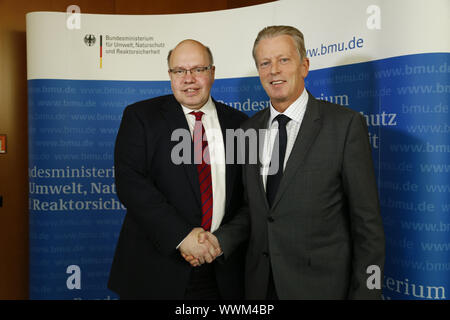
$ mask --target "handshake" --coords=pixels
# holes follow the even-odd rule
[[[179,250],[184,259],[188,262],[194,267],[199,266],[206,262],[209,263],[213,262],[216,257],[223,253],[216,237],[211,233],[206,231],[202,228],[198,228],[194,228],[183,241],[179,247]]]

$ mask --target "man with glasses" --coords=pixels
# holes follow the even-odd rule
[[[205,231],[213,232],[222,224],[232,219],[242,204],[242,191],[240,167],[234,163],[225,163],[225,129],[238,129],[243,121],[247,119],[246,115],[212,99],[210,92],[214,79],[215,69],[210,49],[196,40],[184,40],[168,53],[169,73],[173,95],[163,96],[135,103],[125,109],[116,141],[115,152],[115,167],[117,195],[127,209],[113,262],[108,287],[126,299],[243,299],[244,245],[220,264],[212,260],[222,253],[217,240],[210,232],[209,240],[199,244],[199,233]],[[174,137],[183,136],[183,132],[189,136],[187,147],[180,152],[174,152],[179,142]],[[184,260],[183,256],[195,256],[203,266],[194,268]]]

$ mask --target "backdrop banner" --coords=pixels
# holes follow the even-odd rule
[[[376,172],[386,239],[386,260],[384,277],[380,281],[385,299],[450,299],[450,227],[449,178],[450,174],[449,109],[450,83],[449,1],[389,0],[287,0],[238,9],[190,14],[162,15],[109,15],[83,14],[83,8],[68,8],[68,13],[36,12],[27,14],[27,47],[29,138],[30,299],[117,299],[116,295],[107,289],[108,276],[125,209],[116,196],[113,155],[115,139],[124,108],[133,102],[171,93],[166,56],[179,41],[191,37],[212,48],[216,70],[216,80],[212,89],[214,99],[251,115],[270,106],[269,100],[260,83],[251,52],[257,34],[264,26],[278,24],[295,26],[304,33],[311,69],[305,85],[316,98],[337,103],[360,112],[366,119]]]

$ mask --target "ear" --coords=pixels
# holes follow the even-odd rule
[[[305,57],[302,61],[301,68],[302,77],[304,78],[308,75],[310,63],[309,59]]]

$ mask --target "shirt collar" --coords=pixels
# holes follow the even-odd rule
[[[283,114],[287,116],[292,120],[296,121],[297,122],[301,122],[304,113],[306,109],[306,105],[308,101],[308,95],[306,89],[303,89],[303,91],[299,98],[292,103],[283,113]],[[270,111],[269,128],[272,123],[275,117],[281,113],[276,110],[273,106],[271,102],[270,103]]]
[[[185,115],[188,114],[193,111],[202,111],[205,115],[214,113],[215,111],[215,106],[212,100],[211,96],[210,95],[206,103],[199,109],[194,110],[189,108],[182,105],[181,104],[184,113]]]

